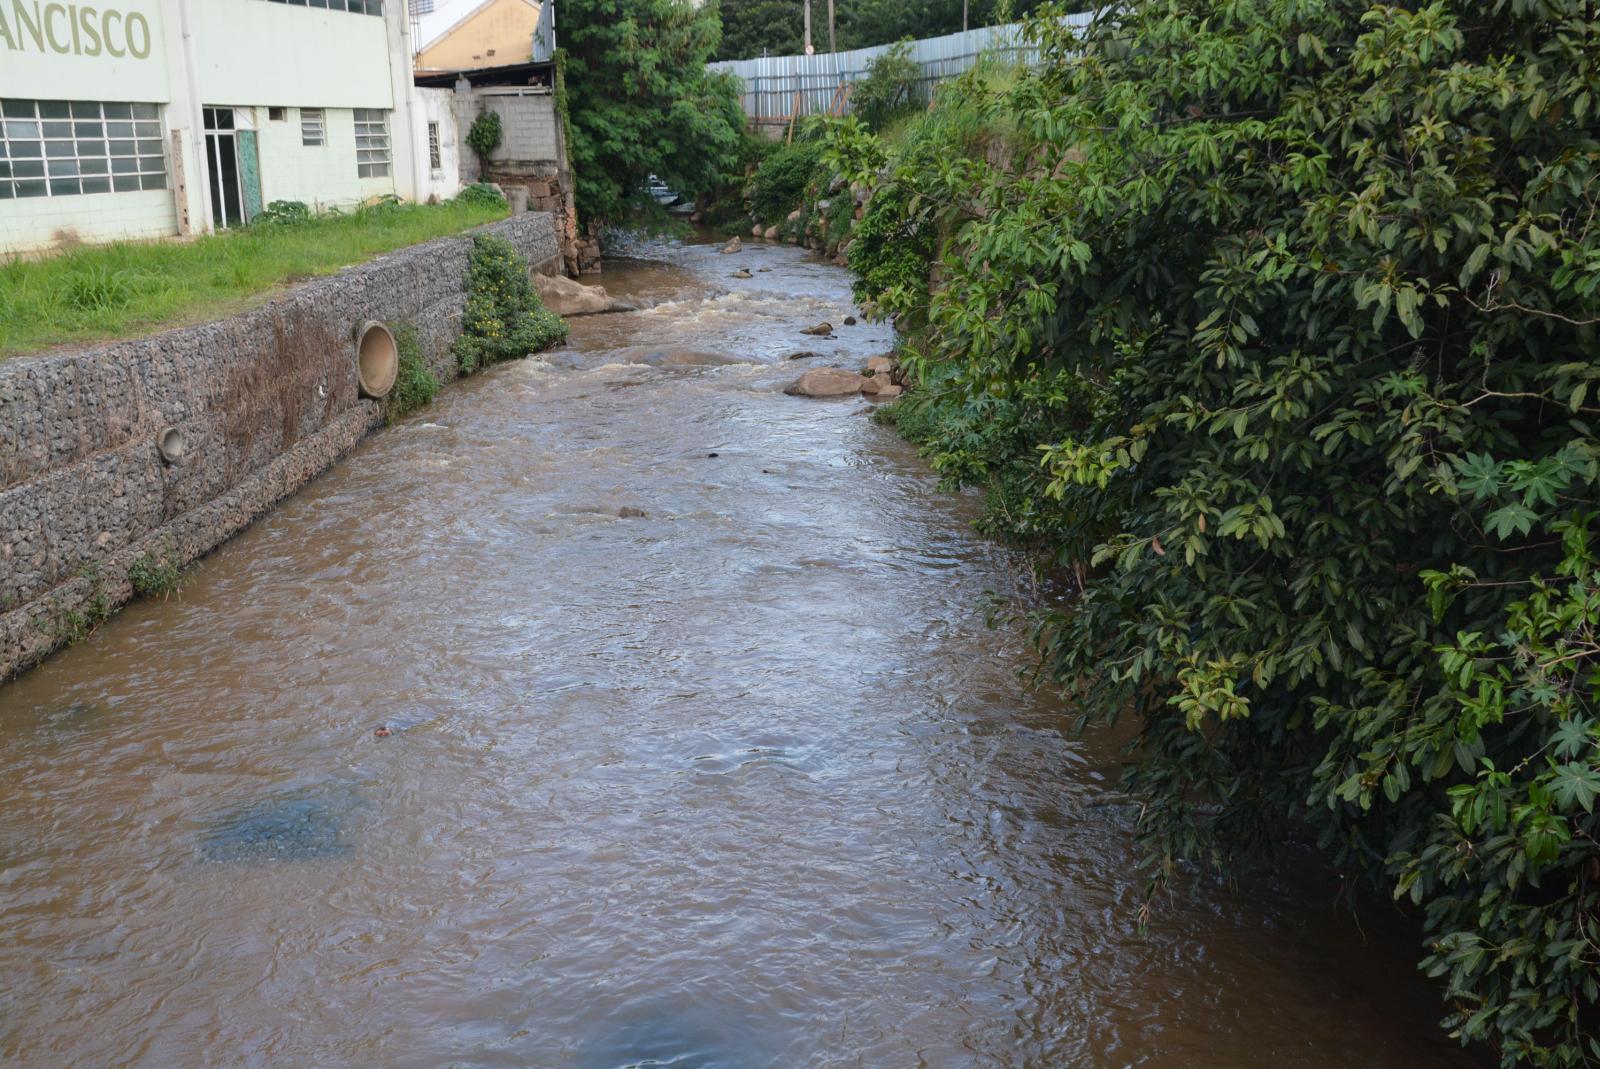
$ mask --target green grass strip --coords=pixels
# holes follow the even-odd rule
[[[0,358],[66,344],[132,337],[168,327],[209,320],[251,306],[280,284],[329,273],[391,250],[459,232],[506,216],[505,205],[458,200],[436,205],[380,203],[345,214],[329,214],[294,223],[259,225],[189,241],[121,242],[78,249],[45,259],[0,261]]]

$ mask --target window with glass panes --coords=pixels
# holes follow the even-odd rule
[[[167,188],[166,165],[157,104],[47,101],[0,99],[0,199],[126,192]]]
[[[390,171],[390,151],[386,111],[374,109],[354,109],[355,138],[357,152],[358,174],[361,178],[389,176]]]
[[[300,111],[302,139],[302,146],[323,146],[325,139],[324,111],[320,108],[302,108]]]
[[[273,0],[273,2],[284,3],[294,6],[307,7],[381,16],[383,12],[383,0]]]

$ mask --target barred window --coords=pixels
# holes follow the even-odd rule
[[[301,108],[300,113],[302,140],[303,146],[322,146],[325,142],[325,129],[323,108]]]
[[[442,169],[439,122],[428,122],[427,127],[429,156],[431,169],[437,171]]]
[[[435,4],[434,0],[410,0],[410,11],[413,16],[431,13],[434,11]]]
[[[375,109],[354,109],[355,135],[357,153],[358,175],[363,178],[388,176],[390,172],[390,146],[387,128],[387,112]]]
[[[0,99],[0,199],[124,192],[167,189],[166,163],[157,104],[45,101]]]

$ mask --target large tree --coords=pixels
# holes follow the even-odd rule
[[[563,9],[571,151],[579,217],[587,225],[620,219],[653,173],[681,192],[692,196],[713,185],[737,153],[744,121],[734,79],[706,71],[705,64],[718,47],[721,30],[715,8],[695,8],[683,0],[570,0]]]

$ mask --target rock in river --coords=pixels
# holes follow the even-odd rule
[[[808,328],[803,328],[800,333],[812,336],[829,336],[834,332],[831,323],[823,322]]]
[[[563,316],[574,316],[632,310],[633,306],[610,296],[603,287],[586,285],[562,276],[535,275],[532,280],[535,289],[547,308]]]
[[[859,394],[870,380],[854,372],[837,368],[820,368],[808,371],[783,391],[788,395],[810,397],[838,397]]]
[[[724,254],[739,253],[742,249],[742,241],[739,236],[735,236],[722,247],[720,251]]]

